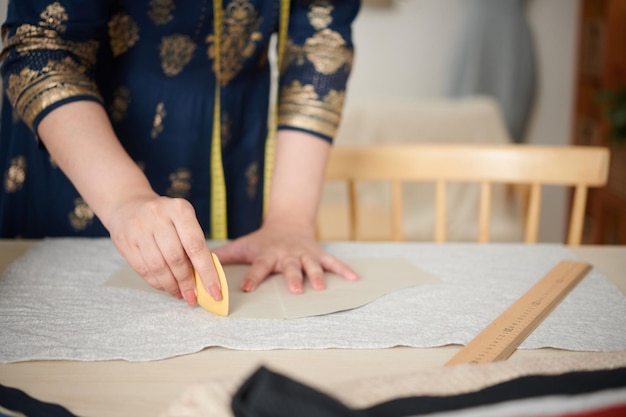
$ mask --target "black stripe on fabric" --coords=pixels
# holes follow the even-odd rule
[[[5,409],[21,413],[28,417],[77,417],[65,408],[59,405],[40,401],[30,396],[23,391],[15,388],[5,386],[0,384],[0,406],[4,407]]]
[[[363,410],[370,417],[395,417],[416,416],[435,412],[450,411],[533,397],[553,395],[574,395],[581,394],[626,386],[626,367],[610,370],[570,372],[558,375],[539,375],[522,377],[495,385],[475,392],[452,396],[425,396],[401,398],[385,402]]]
[[[231,404],[235,417],[320,417],[324,416],[341,417],[368,417],[368,415],[358,411],[352,410],[333,398],[280,374],[271,371],[264,367],[260,367],[247,379],[234,395]]]
[[[362,410],[354,410],[350,409],[337,400],[327,395],[284,376],[261,367],[244,382],[232,399],[232,409],[236,417],[319,417],[400,417],[417,416],[437,412],[451,411],[515,400],[553,395],[574,395],[594,392],[614,388],[626,387],[626,368],[596,371],[574,372],[557,375],[540,375],[521,377],[474,392],[451,396],[420,396],[394,399]]]

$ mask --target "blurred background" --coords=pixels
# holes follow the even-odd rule
[[[626,160],[624,130],[624,90],[626,80],[626,0],[365,0],[354,28],[356,55],[342,125],[337,143],[373,143],[393,141],[518,143],[561,145],[577,144],[611,146],[612,162],[608,188],[590,192],[584,242],[589,243],[626,243]],[[570,190],[549,187],[544,189],[539,240],[543,242],[563,242],[567,225]],[[449,201],[459,213],[450,217],[449,231],[451,240],[473,240],[477,234],[465,219],[476,220],[477,190],[457,189]],[[519,233],[519,213],[506,200],[506,193],[500,192],[500,207],[496,201],[492,221],[492,240],[509,240]],[[432,215],[418,215],[413,211],[423,198],[423,193],[405,206],[405,233],[408,238],[423,240],[430,239]],[[607,116],[609,101],[600,98],[606,92],[613,94],[615,123],[622,123],[621,141]],[[327,191],[322,209],[332,214],[337,192]],[[385,192],[367,189],[374,205]]]

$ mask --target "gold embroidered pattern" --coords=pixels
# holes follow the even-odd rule
[[[307,14],[310,24],[317,30],[326,29],[332,22],[332,18],[331,13],[334,8],[328,0],[320,0],[313,2],[310,7],[310,10]]]
[[[40,72],[28,68],[24,68],[19,74],[10,74],[6,92],[7,97],[12,104],[14,108],[16,108],[16,104],[19,96],[23,90],[33,83],[37,81],[40,76]]]
[[[92,224],[94,214],[85,201],[81,198],[78,198],[73,201],[75,206],[73,211],[68,214],[70,224],[72,228],[76,231],[81,231],[85,229]]]
[[[153,121],[153,126],[151,132],[151,138],[155,140],[163,130],[163,121],[167,114],[164,108],[164,104],[161,102],[159,102],[156,108],[156,112]]]
[[[346,42],[339,33],[328,29],[317,32],[313,37],[307,39],[304,46],[304,52],[307,58],[313,65],[318,72],[327,75],[333,74],[341,67],[346,64],[351,67],[353,52],[346,48]]]
[[[182,72],[184,68],[191,60],[194,52],[196,48],[196,44],[192,41],[190,37],[182,34],[175,34],[162,38],[160,49],[161,64],[164,72],[167,76],[174,76]]]
[[[15,109],[28,126],[32,128],[35,117],[43,110],[49,106],[63,99],[80,95],[85,95],[95,97],[100,101],[102,101],[94,82],[85,75],[86,67],[77,63],[71,57],[66,57],[61,61],[49,60],[47,64],[39,70],[24,68],[19,74],[10,74],[6,91],[7,96]]]
[[[127,112],[130,101],[130,92],[128,88],[124,86],[119,86],[115,91],[113,95],[113,99],[111,104],[109,110],[110,117],[112,121],[118,123],[125,119],[127,115]]]
[[[149,4],[150,8],[148,12],[149,18],[157,25],[164,25],[173,19],[172,11],[176,8],[172,0],[150,0]]]
[[[223,31],[221,43],[221,58],[220,79],[222,87],[227,85],[229,81],[233,79],[241,69],[245,60],[251,57],[254,53],[257,47],[257,43],[262,40],[262,34],[257,30],[262,21],[254,7],[248,0],[234,0],[229,4],[224,12]],[[209,57],[214,60],[213,72],[218,73],[215,67],[215,48],[214,43],[215,39],[214,35],[210,35],[205,39],[209,46],[207,52]]]
[[[281,89],[279,112],[279,125],[291,126],[315,132],[332,138],[335,136],[339,123],[345,95],[344,91],[331,90],[327,95],[320,99],[319,95],[315,92],[315,88],[312,84],[302,85],[299,81],[294,81],[290,86],[286,86]]]
[[[184,198],[188,197],[191,187],[191,173],[188,169],[180,168],[173,173],[169,175],[170,187],[166,191],[167,196],[175,198]]]
[[[326,75],[331,75],[337,72],[342,66],[346,65],[346,71],[349,71],[352,64],[353,56],[353,51],[347,48],[345,41],[339,33],[328,29],[324,29],[317,32],[311,37],[306,40],[304,45],[297,45],[291,39],[287,42],[285,50],[285,55],[281,71],[283,71],[292,64],[303,65],[307,60],[312,63],[316,71]]]
[[[66,31],[66,26],[62,24],[68,20],[68,15],[64,7],[58,2],[54,2],[46,7],[44,11],[40,15],[41,21],[41,25],[57,31],[62,33]]]
[[[114,56],[116,57],[124,53],[133,46],[134,46],[139,39],[139,30],[137,25],[130,16],[124,13],[115,14],[108,23],[108,29],[112,51]]]
[[[25,181],[27,164],[24,156],[18,156],[11,159],[9,168],[5,174],[4,183],[4,190],[8,193],[12,193],[17,191],[21,189]]]
[[[33,25],[25,24],[20,26],[16,29],[16,33],[5,41],[5,47],[0,58],[3,59],[13,48],[20,54],[25,54],[33,51],[48,50],[61,50],[69,52],[73,54],[85,65],[90,67],[96,63],[97,55],[97,51],[99,43],[95,40],[91,40],[83,42],[75,42],[63,39],[59,35],[56,31]]]
[[[256,197],[259,187],[259,166],[258,162],[252,162],[246,170],[245,175],[248,181],[246,192],[248,198],[252,200]]]

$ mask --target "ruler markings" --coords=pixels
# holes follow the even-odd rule
[[[588,263],[573,261],[562,261],[533,286],[446,363],[446,366],[468,363],[484,363],[507,359],[522,342],[556,307],[574,287],[578,284],[591,268]]]

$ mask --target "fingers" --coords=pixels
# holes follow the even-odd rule
[[[359,279],[358,274],[348,266],[329,254],[323,254],[320,259],[320,264],[324,269],[339,275],[350,281],[354,281]]]
[[[301,257],[302,263],[302,267],[313,289],[322,290],[326,288],[324,277],[324,272],[319,262],[317,262],[309,256],[305,255]]]
[[[290,292],[295,294],[299,294],[303,292],[303,284],[304,274],[309,281],[313,289],[318,290],[324,290],[326,287],[324,276],[324,270],[335,273],[349,280],[358,280],[358,274],[349,267],[332,256],[324,253],[317,262],[311,255],[302,255],[300,259],[294,258],[289,258],[283,262],[283,273],[286,278]]]
[[[304,290],[304,278],[308,279],[313,289],[318,290],[322,290],[326,288],[324,276],[324,269],[319,261],[309,255],[304,255],[300,257],[293,256],[284,258],[280,260],[280,266],[276,269],[278,260],[266,257],[259,257],[254,260],[243,282],[241,287],[243,291],[248,292],[254,291],[272,272],[282,272],[286,280],[288,289],[292,294],[301,294]],[[331,271],[337,273],[342,270],[350,279],[358,279],[358,276],[348,267],[331,257],[332,259],[326,261],[328,265],[332,265],[335,269]]]
[[[125,257],[130,265],[149,285],[158,290],[165,291],[156,276],[152,274],[144,261],[138,248],[136,247],[131,250],[130,248],[124,247],[118,243],[118,249]],[[182,294],[175,294],[175,298],[182,298]]]
[[[118,249],[137,273],[153,287],[165,291],[178,298],[184,297],[189,305],[195,305],[197,301],[194,268],[197,270],[208,293],[217,301],[222,299],[218,276],[202,230],[195,216],[195,211],[188,201],[181,199],[159,198],[148,202],[137,208],[121,227],[122,233],[112,233],[112,237]]]
[[[301,263],[298,258],[294,257],[290,257],[292,258],[287,258],[282,262],[283,266],[282,270],[287,282],[287,285],[290,292],[294,294],[301,294],[303,291],[303,280],[302,267]]]
[[[138,247],[142,257],[143,262],[148,272],[146,275],[151,276],[158,284],[162,290],[175,297],[180,298],[182,293],[177,282],[173,277],[172,273],[166,260],[160,251],[157,242],[151,239],[148,239],[141,242],[141,246]]]
[[[257,257],[253,262],[243,282],[241,287],[244,292],[254,291],[262,281],[270,275],[274,269],[275,261],[272,259],[264,257]]]
[[[152,233],[142,240],[139,237],[138,229],[134,229],[125,234],[117,235],[112,237],[116,246],[121,254],[125,257],[133,269],[150,285],[156,289],[168,292],[171,295],[180,299],[182,296],[165,260],[161,255],[158,246],[155,242]]]
[[[167,267],[162,270],[160,280],[175,286],[177,291],[182,295],[189,305],[195,305],[196,301],[195,286],[195,279],[193,275],[193,270],[189,259],[173,224],[156,235],[157,250],[162,257]]]
[[[214,264],[203,233],[201,228],[198,223],[192,205],[184,200],[181,200],[178,208],[180,215],[173,218],[175,228],[184,252],[196,271],[197,271],[206,290],[216,302],[222,299],[222,295],[216,268]],[[178,284],[184,294],[193,294],[194,304],[196,298],[194,290],[196,285],[191,270],[189,275],[175,275]]]

